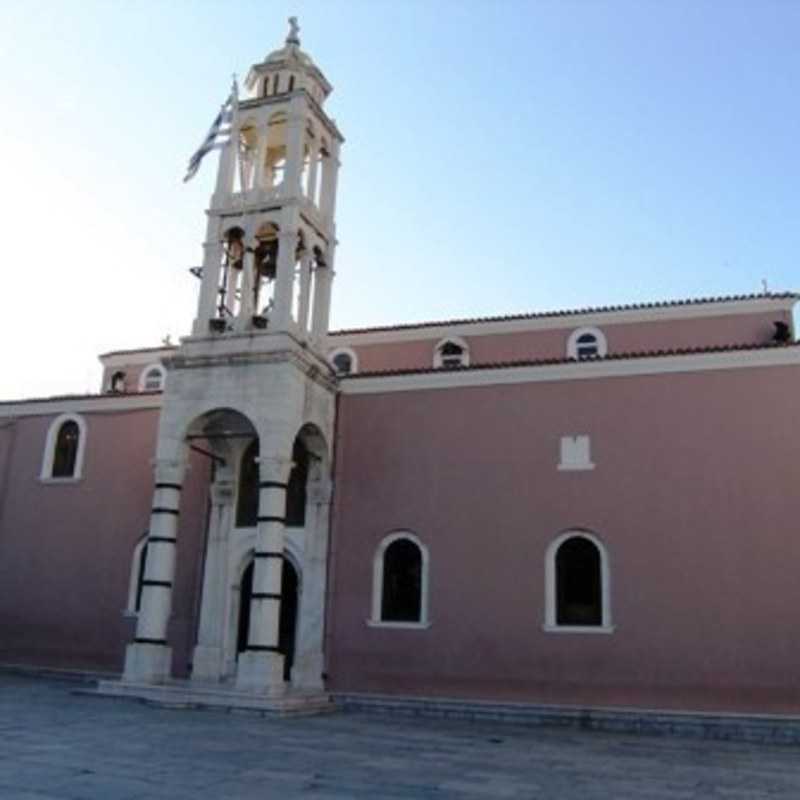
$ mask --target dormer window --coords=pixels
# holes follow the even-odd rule
[[[139,390],[145,392],[154,392],[163,390],[165,377],[165,370],[159,363],[148,367],[143,371],[140,380]]]
[[[125,393],[125,380],[126,376],[124,371],[117,371],[112,374],[109,384],[109,391],[116,393]]]
[[[594,358],[604,357],[607,352],[607,345],[605,337],[598,328],[580,328],[572,332],[567,343],[567,357],[578,360],[586,360]]]
[[[438,343],[434,351],[434,368],[455,369],[469,365],[469,350],[466,342],[462,339],[458,337],[450,337]]]
[[[355,373],[357,370],[357,357],[355,352],[349,348],[340,348],[329,354],[329,360],[337,375],[343,376]]]

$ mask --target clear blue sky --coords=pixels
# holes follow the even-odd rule
[[[39,2],[7,0],[0,9],[3,124],[0,128],[1,221],[5,254],[5,343],[0,398],[97,389],[97,352],[156,344],[168,332],[175,338],[189,331],[198,287],[186,268],[200,262],[205,209],[217,164],[213,156],[190,185],[181,184],[185,163],[203,136],[236,71],[241,75],[283,41],[290,13],[300,17],[302,44],[336,87],[327,107],[346,136],[338,204],[339,245],[332,323],[337,327],[758,291],[763,277],[773,289],[798,288],[796,257],[800,249],[800,47],[800,3],[726,0],[679,2],[379,2]]]

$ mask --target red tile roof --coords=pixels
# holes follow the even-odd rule
[[[547,366],[571,364],[582,364],[674,356],[686,356],[717,353],[755,351],[783,348],[800,348],[800,342],[784,343],[769,342],[764,344],[735,344],[689,348],[662,349],[658,350],[608,354],[602,357],[598,356],[583,359],[563,358],[536,359],[494,362],[475,363],[465,366],[450,368],[439,368],[433,367],[396,369],[380,371],[367,371],[339,377],[340,380],[354,380],[373,377],[386,377],[432,373],[448,373],[513,368]]]
[[[406,330],[419,328],[448,326],[547,318],[571,317],[579,315],[644,310],[710,304],[767,300],[800,300],[800,293],[786,291],[777,293],[772,292],[725,296],[696,298],[643,303],[526,313],[509,315],[465,318],[348,329],[342,329],[329,332],[330,336],[348,335],[373,332]]]

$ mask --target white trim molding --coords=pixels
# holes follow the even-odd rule
[[[611,634],[615,629],[612,623],[610,577],[610,570],[608,553],[604,544],[594,533],[581,529],[572,529],[564,532],[551,542],[546,551],[545,558],[545,621],[542,629],[547,633],[602,634]],[[574,538],[581,538],[588,541],[597,548],[600,560],[601,598],[601,624],[588,626],[562,625],[557,623],[557,593],[556,556],[561,545]]]
[[[585,356],[582,358],[593,358],[606,356],[607,352],[607,342],[604,333],[597,327],[584,326],[573,330],[567,340],[566,353],[566,357],[578,360],[583,360],[579,353],[580,339],[587,336],[593,337],[596,349],[596,353],[589,356]]]
[[[327,360],[338,376],[339,375],[348,375],[358,373],[358,357],[355,351],[349,347],[338,347],[328,352]],[[341,372],[334,363],[334,359],[340,355],[345,355],[349,357],[351,361],[351,366],[349,372]]]
[[[163,391],[166,378],[166,371],[163,365],[157,362],[154,362],[145,367],[140,374],[138,388],[139,392]],[[159,384],[157,388],[147,388],[147,384],[148,376],[155,371],[159,372]]]
[[[79,482],[83,474],[83,465],[87,436],[87,427],[85,419],[80,415],[72,413],[62,413],[51,422],[46,435],[40,478],[42,482],[59,484]],[[73,473],[69,476],[55,477],[52,474],[55,458],[55,452],[59,433],[63,425],[68,422],[74,422],[78,428],[78,443]]]
[[[462,351],[460,358],[460,363],[456,366],[469,366],[470,362],[470,353],[469,346],[465,340],[458,336],[451,335],[445,337],[438,341],[434,348],[433,355],[433,367],[438,369],[447,368],[445,361],[448,357],[442,353],[442,348],[450,342],[463,350]]]
[[[538,364],[504,367],[475,367],[465,370],[446,370],[365,376],[343,381],[341,387],[344,394],[367,394],[454,388],[459,387],[479,387],[573,380],[579,380],[697,372],[762,367],[800,367],[800,346],[790,346],[668,355],[602,359],[554,364]]]
[[[368,627],[378,627],[402,629],[426,629],[430,627],[428,608],[429,588],[429,553],[427,548],[415,534],[407,530],[399,530],[388,535],[382,539],[377,548],[373,560],[373,573],[371,611],[371,615],[367,622]],[[411,542],[419,549],[421,558],[420,595],[420,619],[411,621],[382,620],[384,561],[385,553],[389,546],[400,540],[406,540]]]

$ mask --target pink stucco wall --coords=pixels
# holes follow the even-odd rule
[[[769,342],[774,332],[773,321],[782,321],[791,325],[791,311],[779,309],[775,311],[674,320],[606,324],[598,326],[606,336],[609,354],[706,347]],[[568,323],[562,328],[521,332],[467,335],[463,337],[469,346],[471,364],[514,361],[565,358],[568,339],[573,330],[584,325],[577,317],[573,324]],[[357,335],[349,345],[357,353],[359,372],[400,369],[427,368],[433,367],[433,350],[440,339],[447,336],[447,329],[442,327],[440,337],[402,341],[387,341],[376,344],[359,344]],[[330,348],[338,346],[340,337],[333,336],[330,340]],[[411,332],[403,331],[403,338],[409,337]]]
[[[666,707],[800,711],[800,638],[795,635],[800,607],[800,509],[797,410],[800,371],[787,367],[506,386],[342,396],[340,405],[327,644],[329,681],[335,689],[546,702],[617,704]],[[606,545],[611,558],[612,635],[544,633],[544,564],[547,545],[561,532],[574,527],[592,530]],[[369,628],[373,555],[380,540],[396,528],[412,530],[430,549],[430,628],[424,631]],[[590,434],[595,471],[557,472],[560,436]]]
[[[127,604],[131,559],[134,548],[148,526],[153,485],[152,462],[158,418],[158,410],[85,414],[87,434],[83,479],[73,484],[44,484],[39,479],[47,428],[60,409],[51,416],[22,417],[0,429],[0,662],[38,664],[55,667],[121,670],[125,646],[134,631],[134,620],[123,613]],[[191,466],[183,492],[173,616],[169,636],[175,651],[174,667],[178,674],[185,674],[194,638],[196,601],[204,530],[207,465],[201,460]],[[3,470],[3,462],[10,457],[11,469]]]

